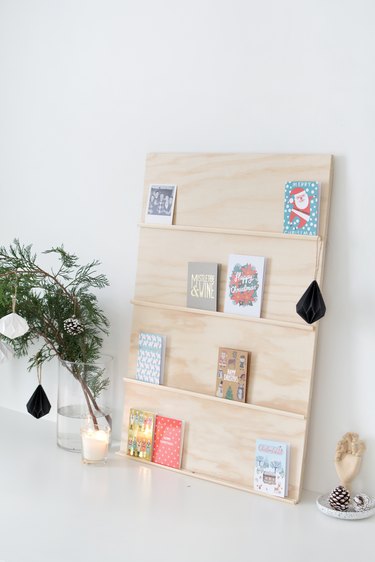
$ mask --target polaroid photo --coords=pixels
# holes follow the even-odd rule
[[[145,221],[146,223],[167,224],[173,224],[173,217],[177,185],[151,184],[149,188],[149,194],[147,203]]]

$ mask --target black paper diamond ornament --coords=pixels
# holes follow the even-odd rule
[[[28,412],[33,416],[38,419],[49,413],[51,405],[47,396],[41,384],[41,365],[37,365],[37,374],[39,383],[36,389],[31,397],[27,403],[26,407]]]
[[[309,286],[298,302],[296,306],[296,311],[308,324],[312,324],[324,316],[326,311],[326,307],[318,283],[314,280]]]
[[[30,399],[27,403],[27,409],[29,413],[33,416],[38,419],[49,413],[50,409],[51,409],[51,405],[47,396],[42,386],[39,384]]]

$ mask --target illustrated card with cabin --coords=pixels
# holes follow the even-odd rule
[[[242,402],[246,402],[246,393],[247,377],[249,358],[249,352],[241,350],[219,347],[216,380],[216,397]]]
[[[288,493],[289,452],[290,448],[289,444],[285,442],[256,439],[256,461],[254,473],[254,489],[261,492],[280,497],[286,497]]]

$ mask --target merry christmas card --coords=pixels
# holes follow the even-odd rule
[[[237,255],[233,254],[229,256],[224,307],[224,312],[247,316],[260,317],[265,273],[265,257],[256,256]]]
[[[218,355],[216,386],[216,397],[243,402],[246,400],[246,389],[249,353],[246,351],[220,347]]]
[[[183,442],[184,424],[182,420],[175,419],[157,415],[156,417],[154,437],[154,444],[152,460],[155,463],[174,468],[179,469],[181,466],[182,446]]]
[[[320,190],[320,184],[315,181],[291,181],[286,183],[284,195],[284,227],[283,232],[287,234],[299,234],[315,236],[318,234],[319,212]]]

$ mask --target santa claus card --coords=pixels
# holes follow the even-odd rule
[[[224,308],[224,312],[247,316],[260,317],[265,271],[265,257],[241,255],[233,254],[229,256],[225,297]]]
[[[284,228],[283,232],[289,234],[299,234],[316,236],[318,233],[320,186],[318,182],[314,181],[291,181],[286,183],[285,188],[284,211]]]

